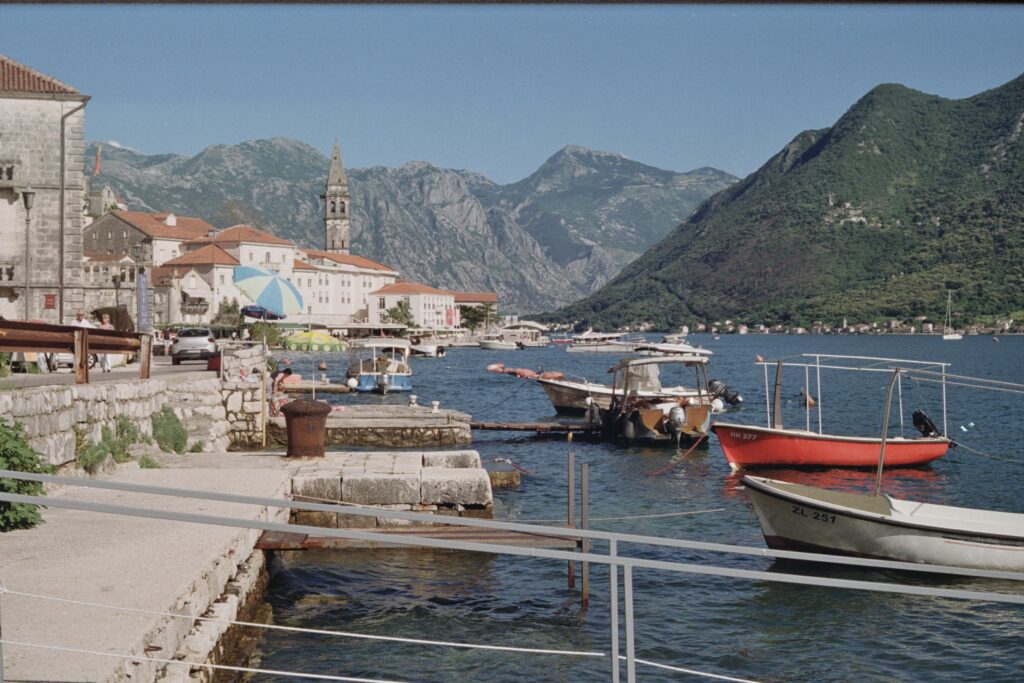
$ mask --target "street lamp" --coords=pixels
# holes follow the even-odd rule
[[[115,290],[115,307],[119,307],[119,291],[123,282],[125,278],[125,274],[123,271],[118,273],[113,274],[111,279],[113,286]]]
[[[33,206],[35,192],[30,186],[21,190],[21,196],[26,212],[25,243],[25,277],[24,281],[25,289],[25,321],[29,320],[30,316],[30,292],[29,279],[31,271],[30,243],[31,210]]]

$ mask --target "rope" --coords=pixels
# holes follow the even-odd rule
[[[210,617],[192,616],[146,609],[122,607],[10,590],[8,588],[7,594],[69,604],[136,613],[217,623],[291,632],[372,640],[378,640],[423,645],[430,645],[471,649],[517,652],[532,654],[557,654],[571,656],[604,657],[605,653],[593,651],[574,651],[526,648],[507,646],[473,644],[405,638],[390,636],[379,636],[346,632],[239,621]]]
[[[507,397],[502,399],[495,403],[475,410],[474,413],[482,413],[504,404],[511,400],[523,387],[527,386],[527,382],[523,382],[514,388]]]
[[[707,433],[703,433],[694,443],[688,451],[681,456],[678,456],[672,459],[669,464],[664,467],[647,474],[646,476],[659,476],[674,467],[677,463],[679,461],[683,459],[687,456],[699,445],[701,441],[707,437]]]
[[[729,681],[737,683],[758,683],[753,680],[733,677],[705,672],[662,664],[661,664],[638,658],[634,658],[634,662],[656,668],[680,673],[684,673],[719,680]],[[626,657],[620,655],[619,660],[626,660]]]
[[[1017,459],[1006,458],[990,454],[967,446],[959,441],[951,442],[951,445],[955,443],[955,449],[964,449],[980,456],[999,461],[1017,464],[1024,464],[1024,461]]]
[[[38,648],[61,652],[109,657],[135,661],[148,661],[158,663],[184,665],[195,667],[244,673],[250,673],[269,674],[293,678],[335,681],[342,681],[358,683],[402,683],[392,680],[374,679],[291,672],[286,671],[194,662],[183,660],[167,659],[136,655],[113,653],[19,641],[4,639],[0,639],[1,644]]]
[[[527,474],[533,474],[531,471],[521,466],[508,458],[497,458],[497,457],[493,459],[493,462],[499,463],[503,463],[508,464],[520,471]]]
[[[605,517],[592,517],[588,519],[591,521],[612,521],[671,517],[692,515],[724,511],[725,507],[713,509],[667,513],[662,513],[643,515],[627,516]],[[531,523],[567,523],[566,519],[517,519],[516,522]]]

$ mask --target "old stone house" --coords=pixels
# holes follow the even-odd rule
[[[54,323],[72,319],[75,310],[83,305],[82,276],[82,226],[84,199],[84,109],[90,98],[73,87],[0,54],[0,316],[15,319],[40,319]]]

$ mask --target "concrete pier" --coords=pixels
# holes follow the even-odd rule
[[[331,445],[389,448],[416,448],[467,445],[471,442],[470,416],[459,411],[439,409],[435,414],[431,408],[422,406],[380,405],[363,405],[359,406],[345,406],[345,411],[333,412],[327,418],[326,444]],[[274,417],[268,424],[268,436],[274,443],[283,444],[287,441],[284,417]]]

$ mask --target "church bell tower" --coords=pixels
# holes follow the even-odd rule
[[[325,192],[322,196],[324,200],[325,222],[325,250],[329,252],[348,254],[349,250],[350,221],[349,216],[350,198],[345,171],[341,160],[339,144],[335,142]]]

